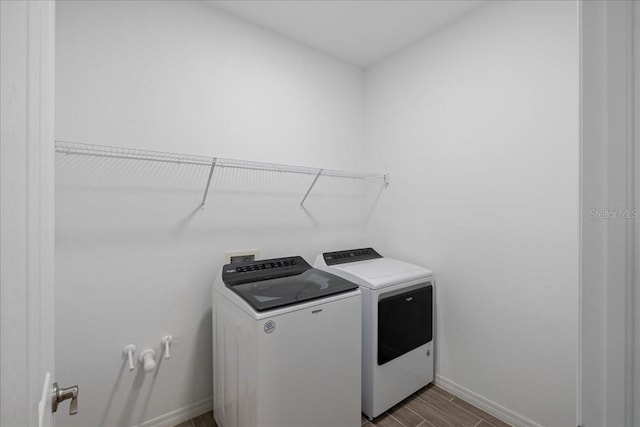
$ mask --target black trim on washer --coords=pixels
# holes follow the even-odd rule
[[[228,264],[223,267],[222,274],[223,281],[227,287],[238,295],[256,311],[264,311],[327,297],[333,295],[358,289],[357,285],[336,275],[313,268],[302,258],[298,256],[256,261],[251,261],[235,264]]]

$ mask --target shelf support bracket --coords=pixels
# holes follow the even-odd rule
[[[389,179],[389,175],[388,174],[384,174],[384,185],[386,189],[388,187],[390,183]]]
[[[311,191],[315,185],[318,179],[322,173],[324,169],[320,169],[312,182],[306,193],[300,203],[300,208],[304,208],[304,203]]]
[[[213,173],[217,162],[217,158],[214,157],[212,160],[207,182],[204,193],[200,208],[203,209],[205,204],[209,189]]]

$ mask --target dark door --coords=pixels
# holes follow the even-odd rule
[[[429,281],[424,286],[386,297],[382,295],[378,303],[378,365],[382,365],[432,340],[433,333],[432,328],[433,287]]]

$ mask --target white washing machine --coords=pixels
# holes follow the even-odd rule
[[[314,266],[319,269],[335,274],[359,285],[362,293],[362,412],[372,420],[410,395],[434,380],[433,330],[433,301],[434,279],[430,270],[408,263],[383,257],[371,248],[359,249],[325,253],[317,257]]]
[[[214,417],[220,427],[358,427],[361,423],[360,407],[361,379],[361,295],[358,286],[337,276],[313,268],[300,256],[224,265],[213,284],[213,355]]]

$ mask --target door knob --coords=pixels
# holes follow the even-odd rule
[[[52,412],[56,413],[59,403],[60,403],[68,399],[71,399],[69,410],[69,415],[73,415],[77,414],[78,410],[78,397],[79,389],[77,385],[63,389],[59,388],[57,382],[53,383],[52,398]]]

